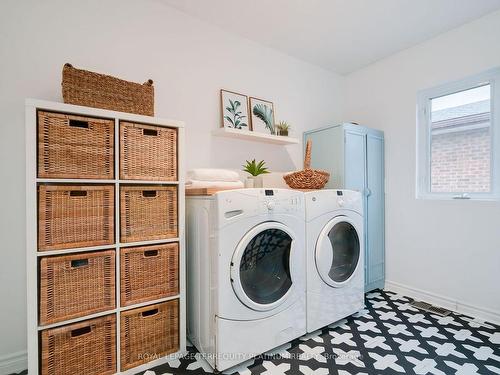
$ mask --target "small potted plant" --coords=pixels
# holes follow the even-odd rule
[[[262,177],[259,177],[260,175],[270,173],[265,165],[264,159],[257,163],[255,159],[251,161],[246,160],[246,164],[243,166],[243,170],[251,175],[247,179],[246,184],[245,182],[245,187],[249,188],[254,187],[263,187]]]
[[[276,133],[276,134],[282,136],[288,136],[290,128],[290,125],[285,121],[281,121],[275,126],[277,130]]]

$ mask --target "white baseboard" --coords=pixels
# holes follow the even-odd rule
[[[0,357],[0,374],[5,375],[3,374],[8,374],[17,373],[27,369],[27,351],[21,351],[19,352],[13,353],[6,355]]]
[[[496,324],[500,324],[500,312],[481,307],[471,305],[454,299],[429,292],[395,282],[386,280],[385,285],[385,289],[403,295],[410,297],[417,300],[429,303],[459,313],[473,317],[488,322]]]

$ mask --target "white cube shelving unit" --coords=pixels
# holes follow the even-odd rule
[[[185,292],[186,288],[184,224],[185,220],[184,161],[184,123],[179,121],[86,107],[46,101],[27,99],[26,104],[26,228],[27,272],[27,333],[28,355],[28,373],[34,375],[39,374],[39,334],[42,330],[112,314],[116,315],[116,374],[135,374],[177,358],[186,354],[186,313]],[[115,242],[111,245],[44,251],[38,251],[37,230],[38,222],[37,218],[38,212],[37,186],[41,183],[115,184]],[[39,269],[38,265],[40,257],[104,250],[115,249],[116,301],[115,308],[107,311],[44,326],[39,325],[38,293],[39,281]],[[81,179],[57,179],[37,177],[37,114],[38,110],[110,119],[114,119],[114,169],[114,178],[105,180]],[[167,301],[179,298],[179,351],[122,372],[120,361],[120,312]],[[120,303],[120,248],[127,247],[160,244],[178,241],[179,247],[179,294],[174,296],[122,307]],[[149,125],[178,128],[178,181],[159,181],[121,180],[119,170],[119,127],[122,120]],[[120,243],[120,207],[119,190],[120,184],[174,185],[178,186],[178,237],[169,239],[126,243]]]

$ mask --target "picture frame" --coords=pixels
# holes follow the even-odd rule
[[[251,127],[248,110],[248,98],[246,95],[224,89],[220,89],[221,122],[221,127],[242,130],[251,130]]]
[[[254,97],[250,97],[249,101],[251,130],[257,132],[272,135],[276,135],[275,124],[275,113],[274,106],[273,102],[266,100]]]

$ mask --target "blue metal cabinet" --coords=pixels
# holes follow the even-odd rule
[[[369,291],[378,288],[383,288],[385,280],[384,207],[384,135],[381,131],[353,124],[341,124],[308,131],[304,133],[304,145],[307,140],[312,139],[312,155],[311,162],[312,168],[321,169],[330,172],[331,176],[326,188],[339,189],[347,189],[360,191],[364,198],[365,226],[365,290]]]

